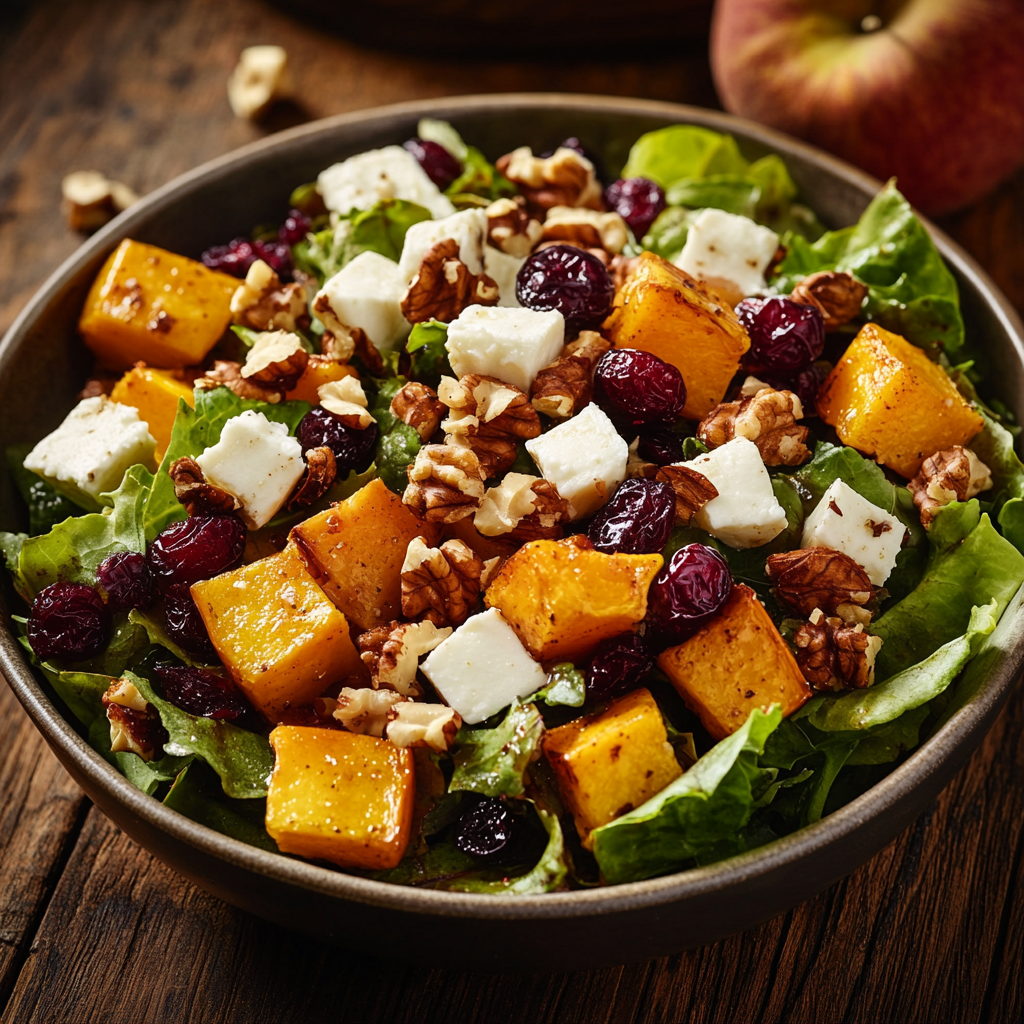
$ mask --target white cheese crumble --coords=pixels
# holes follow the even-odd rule
[[[477,208],[459,212],[440,220],[422,221],[412,225],[407,230],[399,263],[399,269],[404,281],[409,284],[419,271],[422,261],[428,250],[438,243],[450,239],[456,241],[459,247],[458,257],[473,275],[483,272],[483,252],[488,230],[488,219],[485,210]]]
[[[684,248],[675,262],[678,267],[699,280],[722,278],[732,282],[747,296],[763,292],[766,287],[764,274],[778,248],[779,239],[776,233],[745,217],[710,208],[698,215],[688,232]]]
[[[525,261],[525,257],[521,258],[505,253],[494,247],[489,245],[484,248],[484,272],[494,280],[499,290],[499,305],[506,307],[520,307],[520,303],[516,295],[516,281],[518,273]]]

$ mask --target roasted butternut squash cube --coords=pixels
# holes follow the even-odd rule
[[[563,802],[573,815],[583,847],[591,849],[590,832],[639,806],[681,775],[682,771],[669,742],[660,710],[648,690],[639,689],[617,700],[601,713],[584,717],[544,733],[542,749],[556,775]]]
[[[113,369],[126,369],[141,360],[156,366],[179,367],[200,364],[231,323],[230,299],[241,282],[233,277],[214,271],[195,261],[159,248],[128,239],[122,242],[105,263],[89,291],[78,327],[85,341],[102,364]]]
[[[558,541],[538,539],[523,546],[506,561],[486,591],[485,604],[499,609],[532,656],[540,661],[573,660],[588,653],[602,640],[630,631],[646,615],[648,587],[664,563],[661,554],[609,554],[595,550],[587,538],[579,536]]]
[[[703,285],[660,256],[645,251],[616,294],[612,311],[604,325],[607,336],[616,346],[648,351],[680,369],[686,386],[687,396],[682,415],[690,419],[702,419],[721,401],[750,343],[747,333],[731,308]]]
[[[192,387],[176,377],[173,371],[150,368],[141,362],[125,373],[115,386],[110,396],[113,401],[136,408],[141,419],[147,423],[150,432],[157,442],[155,456],[159,464],[169,444],[174,421],[177,413],[179,400],[184,400],[189,407],[194,406],[194,395]]]
[[[659,656],[658,663],[688,706],[695,712],[712,738],[721,739],[741,728],[753,708],[766,709],[773,704],[781,704],[783,716],[791,714],[811,697],[812,692],[787,645],[753,591],[745,585],[736,584],[729,598],[718,615],[683,644],[668,649]]]
[[[323,385],[340,380],[348,376],[358,376],[354,367],[318,354],[309,355],[306,368],[293,390],[287,392],[286,399],[304,401],[314,405],[320,405],[318,391]]]
[[[925,458],[952,445],[964,445],[983,428],[982,416],[965,401],[944,369],[929,358],[924,351],[899,336],[870,323],[861,329],[824,383],[818,395],[817,408],[823,420],[835,428],[842,442],[874,456],[876,460],[908,478],[916,476]]]
[[[363,631],[401,616],[401,569],[409,543],[414,537],[421,536],[432,546],[438,537],[438,527],[421,520],[377,477],[345,500],[295,526],[290,534],[313,576],[343,614]]]
[[[269,737],[275,753],[275,764],[269,783],[265,828],[283,852],[328,861],[345,868],[386,869],[396,867],[404,855],[410,838],[415,791],[415,771],[412,751],[371,736],[315,727],[277,726]]]
[[[240,689],[269,723],[277,723],[290,707],[312,701],[334,683],[361,672],[363,665],[351,639],[348,623],[311,576],[292,545],[277,554],[193,585],[191,590],[213,644]]]

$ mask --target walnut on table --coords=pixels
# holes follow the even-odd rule
[[[556,419],[565,419],[574,415],[590,402],[593,394],[593,380],[595,367],[602,355],[610,349],[611,344],[596,331],[582,331],[576,340],[567,345],[558,360],[539,371],[531,388],[531,403],[537,411]]]
[[[712,450],[737,437],[745,437],[757,446],[765,465],[772,466],[786,465],[791,466],[800,465],[812,456],[805,443],[810,429],[795,423],[804,416],[799,396],[792,392],[765,387],[752,396],[735,401],[720,404],[699,423],[697,437]]]
[[[483,560],[463,542],[456,539],[448,540],[438,548],[429,547],[421,536],[410,541],[401,572],[401,590],[402,614],[410,619],[422,618],[440,626],[457,626],[462,624],[477,605],[481,594],[497,567],[499,559]]]
[[[422,518],[432,522],[453,523],[473,515],[479,506],[484,494],[484,475],[479,458],[470,448],[448,444],[422,446],[408,472],[408,485],[403,494],[402,501]]]
[[[796,649],[796,660],[806,679],[816,689],[830,691],[867,688],[874,682],[875,662],[883,639],[866,633],[861,622],[851,627],[837,617],[829,618],[819,609],[814,609],[809,618],[797,631],[793,638]]]
[[[948,504],[955,501],[965,501],[992,487],[991,471],[971,450],[958,445],[933,454],[923,462],[920,473],[907,484],[920,514],[922,525],[929,528],[937,513]]]
[[[497,283],[485,273],[473,274],[459,258],[459,243],[453,239],[445,239],[431,247],[424,256],[417,274],[413,279],[401,301],[402,315],[411,323],[439,320],[448,323],[455,319],[470,305],[494,306],[499,302],[499,289]]]

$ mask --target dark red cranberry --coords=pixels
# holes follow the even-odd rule
[[[660,465],[670,465],[684,460],[683,437],[673,431],[670,427],[656,424],[640,431],[637,453],[643,460]]]
[[[188,583],[173,583],[165,589],[165,623],[168,635],[180,647],[196,659],[209,664],[217,663],[219,659],[212,644],[200,613],[191,595]]]
[[[250,267],[258,258],[269,264],[282,278],[290,277],[293,268],[290,248],[288,244],[280,240],[267,242],[242,238],[236,238],[226,245],[214,246],[202,253],[201,260],[207,267],[241,278],[245,277]]]
[[[586,534],[598,551],[637,554],[660,552],[667,542],[675,521],[675,492],[669,483],[639,478],[624,481],[607,504],[593,517]]]
[[[589,699],[604,700],[619,696],[638,686],[653,668],[654,658],[644,637],[633,632],[604,640],[597,647],[590,658],[586,673],[586,690]]]
[[[527,258],[517,275],[516,296],[521,305],[539,311],[557,310],[565,316],[567,334],[572,335],[583,329],[596,329],[609,313],[614,295],[614,285],[603,263],[595,256],[573,245],[557,244],[536,252]]]
[[[483,798],[459,819],[455,827],[454,842],[458,850],[475,857],[489,859],[499,857],[512,842],[516,829],[514,816],[505,802],[499,798]]]
[[[461,163],[445,148],[437,142],[413,138],[403,143],[403,148],[414,156],[426,174],[439,189],[444,190],[457,178],[462,174],[463,168]]]
[[[666,203],[664,191],[654,182],[641,177],[626,179],[620,179],[608,186],[605,192],[605,201],[609,208],[622,216],[632,230],[635,237],[638,241],[644,237],[659,214],[665,209]]]
[[[210,578],[239,565],[245,549],[246,531],[241,521],[235,516],[196,515],[170,525],[159,534],[150,546],[148,552],[149,567],[156,577],[163,580],[189,584]]]
[[[304,451],[323,446],[330,447],[336,457],[338,475],[354,472],[361,473],[368,469],[374,459],[379,430],[375,422],[363,429],[348,426],[338,417],[321,407],[314,407],[300,422],[296,435]]]
[[[157,588],[145,555],[135,552],[116,552],[105,559],[97,569],[97,583],[106,597],[109,607],[114,611],[126,611],[134,608],[145,609],[150,608],[157,598]]]
[[[609,350],[599,360],[595,373],[595,399],[598,405],[616,421],[633,428],[675,420],[685,404],[687,391],[678,368],[645,351],[623,348]]]
[[[250,709],[241,693],[231,680],[212,670],[186,666],[174,666],[158,665],[153,669],[160,682],[167,700],[189,714],[221,720],[234,720],[246,714]]]
[[[27,625],[27,639],[33,651],[41,661],[56,657],[68,661],[80,661],[96,656],[103,650],[109,640],[111,629],[111,617],[109,609],[98,592],[84,583],[58,582],[45,587],[35,598]]]
[[[294,245],[303,240],[311,229],[311,220],[303,211],[296,209],[291,209],[284,223],[278,231],[278,241],[290,246]]]
[[[801,370],[786,374],[760,374],[758,378],[778,390],[790,390],[800,398],[805,418],[817,416],[816,403],[818,393],[829,372],[828,364],[818,362],[806,367]]]
[[[733,583],[728,565],[720,553],[707,545],[695,543],[679,549],[657,575],[648,592],[647,635],[651,642],[661,647],[679,643],[691,636],[718,612],[730,595]]]
[[[824,347],[825,335],[822,313],[816,307],[798,304],[785,297],[744,298],[736,308],[737,315],[750,336],[751,345],[744,359],[744,365],[751,371],[779,372],[800,369],[819,357]]]

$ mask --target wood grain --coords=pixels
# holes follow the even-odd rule
[[[3,1021],[292,1022],[337,1021],[822,1021],[1021,1021],[1024,1017],[1024,877],[1024,693],[1018,691],[967,768],[913,827],[857,873],[787,914],[722,943],[648,964],[568,975],[482,976],[447,970],[398,968],[381,949],[354,956],[290,934],[221,903],[180,879],[131,842],[87,803],[59,767],[6,688],[0,696],[0,1000]],[[61,176],[92,166],[145,192],[198,163],[299,120],[400,100],[460,93],[532,89],[624,94],[716,105],[705,59],[628,53],[620,59],[454,60],[443,54],[394,55],[331,36],[257,0],[52,0],[31,4],[19,0],[0,11],[0,299],[0,330],[5,329],[34,290],[80,240],[64,227],[57,206]],[[1018,308],[1024,306],[1024,179],[1021,173],[979,205],[943,223],[983,263]],[[242,45],[280,41],[292,55],[302,98],[260,129],[231,117],[223,85]],[[537,971],[544,972],[544,935],[537,935]]]

